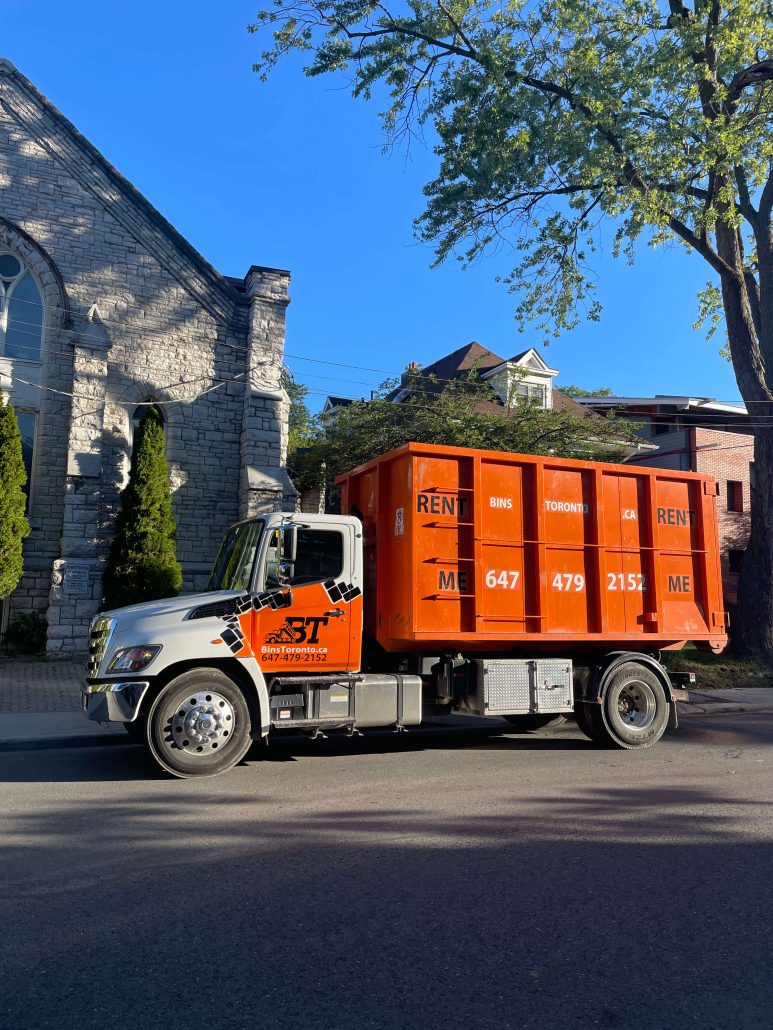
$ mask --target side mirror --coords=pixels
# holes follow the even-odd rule
[[[297,527],[293,525],[283,526],[281,533],[281,548],[280,555],[282,562],[292,565],[295,563],[297,552]]]
[[[282,589],[290,593],[297,551],[297,528],[292,524],[281,529],[280,558],[278,573],[278,580]]]

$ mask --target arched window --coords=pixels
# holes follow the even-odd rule
[[[132,453],[134,448],[134,444],[137,438],[137,432],[140,424],[149,409],[153,406],[160,417],[164,432],[165,438],[167,426],[165,415],[162,407],[151,401],[146,401],[136,407],[132,416],[131,425],[130,453]]]
[[[42,299],[36,283],[19,258],[7,251],[0,251],[0,355],[36,362],[41,362],[41,355],[44,314]]]

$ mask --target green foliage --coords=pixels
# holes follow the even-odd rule
[[[163,424],[156,408],[150,408],[137,429],[128,483],[121,496],[121,505],[116,520],[116,529],[104,575],[105,608],[109,609],[176,595],[182,582],[181,568],[176,558],[174,537],[176,528],[172,510],[168,465],[166,460]]]
[[[572,398],[605,397],[613,396],[613,392],[611,388],[605,387],[589,391],[575,385],[569,385],[555,388],[560,392]]]
[[[274,33],[255,68],[264,76],[291,50],[308,54],[307,75],[348,71],[354,96],[390,95],[383,119],[389,143],[432,125],[439,162],[438,176],[425,187],[428,206],[416,225],[420,238],[436,244],[438,262],[454,252],[465,263],[502,239],[513,242],[521,260],[504,282],[516,293],[518,321],[552,337],[575,325],[580,315],[599,317],[590,267],[600,220],[610,218],[616,228],[615,252],[633,260],[635,243],[643,235],[653,246],[675,239],[701,255],[724,282],[747,278],[739,302],[759,326],[759,291],[773,288],[761,278],[754,255],[760,240],[770,249],[773,142],[773,28],[769,4],[760,0],[696,0],[691,8],[679,0],[513,0],[494,5],[484,0],[397,0],[385,4],[364,0],[276,0],[249,29]]]
[[[46,626],[36,612],[18,613],[8,626],[6,637],[6,643],[10,650],[22,654],[40,654],[45,651],[46,643]]]
[[[399,404],[387,399],[396,384],[385,383],[372,401],[357,401],[317,423],[316,435],[308,447],[297,455],[292,474],[298,487],[319,485],[320,469],[324,467],[328,481],[384,452],[412,441],[417,442],[536,454],[553,454],[593,460],[617,461],[625,451],[625,442],[635,440],[634,427],[628,422],[611,418],[586,418],[517,401],[506,407],[496,407],[490,386],[474,370],[461,379],[452,381],[441,391],[433,378],[415,375],[410,383],[411,391],[407,400]]]
[[[23,540],[31,530],[25,515],[26,497],[23,488],[27,479],[23,459],[20,433],[13,406],[0,402],[0,599],[8,597],[18,584],[23,572],[22,550]]]
[[[306,402],[309,388],[296,382],[290,370],[285,366],[282,375],[282,384],[290,399],[288,451],[288,464],[299,447],[307,446],[313,436],[314,420]]]

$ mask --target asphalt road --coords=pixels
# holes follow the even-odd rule
[[[773,713],[692,718],[650,752],[599,751],[569,725],[523,738],[494,723],[489,730],[416,731],[405,737],[377,733],[358,740],[284,740],[221,778],[196,782],[159,779],[139,748],[125,745],[1,753],[0,1024],[3,1028],[69,1027],[340,1028],[737,1028],[773,1026]]]

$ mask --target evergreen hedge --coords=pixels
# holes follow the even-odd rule
[[[138,426],[132,458],[128,483],[121,495],[121,506],[116,519],[116,530],[103,577],[105,609],[110,609],[171,596],[178,594],[182,581],[181,568],[176,558],[175,539],[176,526],[172,511],[168,464],[166,460],[163,423],[157,410],[151,406]]]
[[[11,403],[4,404],[0,397],[0,600],[8,597],[18,584],[23,572],[22,547],[23,541],[31,529],[26,517],[26,498],[23,488],[28,478],[23,461],[21,438],[15,413]]]

